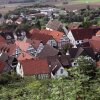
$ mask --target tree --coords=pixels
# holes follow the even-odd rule
[[[76,62],[78,63],[78,66],[82,74],[83,73],[85,75],[87,75],[91,78],[95,77],[96,64],[94,60],[90,57],[86,56],[80,56],[80,58],[79,56],[77,60],[76,58]]]

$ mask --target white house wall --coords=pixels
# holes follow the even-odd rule
[[[19,63],[18,63],[16,67],[16,73],[22,77],[24,77],[24,74],[22,65]]]
[[[76,46],[76,42],[74,37],[71,31],[70,30],[67,36],[70,40],[70,44],[71,43],[75,46]]]
[[[56,71],[55,77],[65,76],[66,78],[68,76],[68,72],[62,67],[61,66],[57,72]],[[61,73],[61,71],[63,68],[63,73]]]

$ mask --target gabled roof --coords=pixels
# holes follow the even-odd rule
[[[42,30],[34,29],[31,30],[30,31],[30,35],[29,33],[28,37],[33,40],[38,40],[43,42],[43,44],[46,44],[48,41],[49,40],[53,37],[51,36],[44,32],[44,33],[40,31]]]
[[[90,44],[88,40],[87,42],[83,42],[83,43],[77,45],[77,47],[84,47],[82,48],[86,47],[90,47]]]
[[[11,70],[13,66],[12,65],[16,65],[18,63],[17,60],[16,61],[14,60],[15,58],[14,57],[11,57],[4,53],[1,54],[1,56],[0,56],[0,62],[2,62],[2,63],[0,63],[0,66],[1,67],[0,70],[2,73],[3,71],[7,71],[7,72]],[[1,64],[4,63],[3,65]],[[2,65],[2,66],[1,65]],[[2,69],[2,70],[1,69]]]
[[[14,39],[13,30],[2,30],[2,32],[0,34],[3,38],[7,39],[8,35],[11,39]]]
[[[53,31],[49,34],[52,35],[53,39],[54,38],[58,43],[63,36],[65,34],[62,32],[57,31]]]
[[[6,41],[0,34],[0,43],[6,43]]]
[[[29,59],[31,60],[27,60],[21,61],[22,67],[23,67],[24,75],[28,75],[26,76],[32,75],[45,74],[49,74],[50,73],[49,68],[47,61],[47,60],[33,59]]]
[[[41,42],[42,44],[42,41],[40,40],[32,39],[34,40],[28,39],[25,41],[31,44],[32,44],[32,45],[36,50],[39,46]]]
[[[78,40],[91,39],[93,35],[94,37],[96,33],[96,30],[94,29],[74,29],[70,31],[72,32],[72,33],[75,39],[76,40]]]
[[[0,47],[0,51],[3,52],[7,53],[9,56],[13,55],[13,54],[15,51],[17,47],[15,44],[1,44]]]
[[[16,41],[15,44],[23,51],[27,51],[28,48],[31,44],[25,41]]]
[[[100,40],[95,40],[91,39],[90,41],[89,39],[89,42],[94,51],[94,52],[98,52],[100,49]]]
[[[69,53],[71,58],[74,59],[78,57],[78,55],[79,57],[82,52],[83,52],[84,48],[83,50],[80,46],[79,48],[73,48],[69,49]]]
[[[31,31],[30,29],[30,35],[28,36],[32,39],[35,39],[40,40],[46,42],[52,38],[56,40],[58,43],[62,37],[64,34],[65,33],[61,32],[55,30],[51,31],[44,29],[40,30],[36,29],[32,29]]]
[[[54,56],[58,54],[59,51],[56,49],[48,45],[45,45],[43,49],[37,56],[40,58],[46,58],[50,56]]]
[[[69,31],[71,29],[78,29],[81,24],[80,22],[72,22],[74,23],[70,23],[68,26]]]
[[[83,48],[79,47],[80,48],[73,48],[69,50],[69,53],[72,59],[78,58],[80,55],[87,56],[92,57],[90,58],[95,59],[95,55],[93,49],[90,47]]]
[[[51,35],[58,43],[62,37],[64,34],[65,33],[61,32],[55,30],[51,31],[44,29],[43,29],[39,32],[42,34],[44,34]]]
[[[87,47],[83,48],[84,50],[82,53],[82,55],[91,57],[91,58],[95,60],[96,59],[95,56],[94,52],[92,47]]]
[[[50,20],[47,25],[46,27],[54,30],[59,30],[59,29],[62,25],[62,23],[56,20]]]
[[[27,60],[28,59],[32,59],[33,57],[29,54],[25,52],[22,52],[18,57],[17,59],[20,61]]]
[[[70,67],[71,65],[71,60],[70,55],[61,55],[60,57],[58,56],[59,63],[60,62],[63,66],[64,67]]]
[[[96,36],[92,36],[92,40],[100,41],[100,37]]]
[[[62,67],[62,65],[59,61],[59,60],[54,57],[51,57],[51,60],[49,57],[49,61],[48,59],[49,63],[51,72],[55,75],[55,73],[60,69],[58,68]]]

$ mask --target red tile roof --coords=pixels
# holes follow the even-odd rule
[[[15,44],[8,44],[10,45],[6,44],[0,44],[0,51],[5,52],[10,56],[14,54],[17,47]]]
[[[42,41],[41,40],[37,40],[33,39],[35,40],[27,39],[26,41],[31,44],[32,44],[32,46],[36,49],[37,49]]]
[[[23,52],[18,56],[17,60],[18,58],[18,61],[22,61],[28,59],[32,59],[33,57],[29,54],[25,52]]]
[[[16,46],[17,46],[23,51],[27,51],[28,48],[31,44],[25,41],[17,41],[15,42]]]
[[[33,29],[29,32],[31,33],[30,36],[33,40],[33,37],[35,39],[45,41],[47,42],[49,39],[53,38],[58,42],[59,42],[64,33],[63,32],[55,31],[56,30],[51,31],[44,29],[40,30],[40,31],[36,29],[34,31]]]
[[[94,29],[74,29],[72,30],[71,30],[73,35],[75,39],[76,40],[78,40],[91,39],[93,35],[94,37],[97,31]]]
[[[0,43],[6,43],[6,41],[1,35],[0,38]]]
[[[92,40],[100,41],[100,37],[96,36],[94,36],[93,35]]]
[[[47,60],[33,59],[29,59],[31,60],[27,60],[21,61],[21,63],[23,67],[24,74],[28,76],[29,75],[43,74],[49,74],[49,67],[47,61]]]
[[[49,40],[53,37],[51,36],[46,33],[41,32],[40,30],[34,29],[36,30],[33,29],[29,32],[31,33],[28,37],[33,40],[39,40],[43,42],[45,45],[48,41]]]
[[[100,39],[99,41],[97,40],[91,40],[93,39],[89,40],[90,46],[93,48],[94,52],[98,52],[100,49]]]

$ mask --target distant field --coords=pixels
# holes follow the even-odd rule
[[[100,2],[100,0],[73,0],[73,2],[80,3],[93,3]]]

